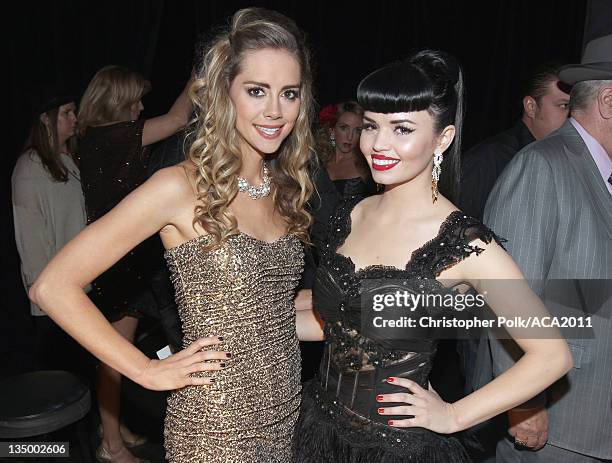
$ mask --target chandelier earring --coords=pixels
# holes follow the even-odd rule
[[[330,143],[332,147],[335,147],[336,145],[335,135],[333,131],[332,131],[330,135]]]
[[[434,204],[438,198],[438,182],[440,177],[441,171],[441,165],[443,158],[442,152],[438,148],[434,152],[433,164],[432,175],[431,187],[432,191],[432,200]]]

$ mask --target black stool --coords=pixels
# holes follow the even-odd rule
[[[85,383],[74,374],[64,371],[35,371],[16,376],[0,381],[0,438],[7,439],[16,439],[44,435],[74,424],[83,462],[93,462],[89,436],[83,419],[89,411],[91,406],[91,398],[89,389]]]

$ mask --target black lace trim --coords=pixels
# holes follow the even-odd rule
[[[386,368],[390,366],[397,361],[404,360],[411,356],[418,356],[420,352],[403,351],[386,348],[379,343],[369,338],[362,336],[356,329],[346,328],[339,322],[334,323],[326,323],[324,327],[324,334],[329,346],[331,356],[335,365],[344,370],[351,369],[355,371],[360,370],[366,364]],[[435,352],[437,342],[433,340],[429,341],[420,339],[419,343],[427,345],[428,349],[419,349],[419,351]]]
[[[391,266],[379,265],[371,265],[356,271],[353,261],[348,257],[338,253],[337,249],[343,244],[350,233],[352,224],[350,215],[355,206],[363,199],[359,197],[351,197],[342,202],[336,210],[331,220],[328,243],[323,251],[323,262],[331,268],[336,268],[353,280],[379,278],[397,278],[434,279],[444,271],[468,257],[473,253],[480,254],[485,249],[469,244],[478,238],[488,245],[494,239],[500,246],[505,240],[501,239],[480,221],[460,211],[451,212],[440,227],[438,234],[413,252],[410,259],[403,269]]]

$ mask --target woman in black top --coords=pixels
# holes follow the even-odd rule
[[[470,460],[455,434],[527,400],[551,384],[571,368],[571,357],[567,345],[555,329],[546,333],[546,339],[524,339],[512,333],[526,354],[515,366],[483,388],[453,403],[444,402],[427,384],[437,344],[436,331],[419,325],[391,327],[373,319],[377,314],[387,321],[390,308],[375,312],[376,303],[399,292],[416,295],[457,296],[471,287],[477,290],[496,313],[509,317],[515,314],[517,301],[534,316],[546,316],[547,311],[525,282],[518,267],[498,243],[494,233],[476,219],[467,216],[452,205],[457,186],[463,91],[462,72],[454,59],[445,53],[427,50],[373,72],[362,81],[358,89],[358,101],[365,108],[360,145],[377,183],[384,185],[384,193],[363,199],[350,197],[339,206],[330,222],[330,232],[313,283],[313,303],[323,320],[326,345],[318,379],[307,384],[303,391],[302,413],[295,432],[297,462],[379,462],[465,462]],[[517,284],[511,299],[494,279],[516,280]],[[417,305],[418,315],[429,315],[429,306]],[[453,305],[443,314],[452,316],[460,307]]]
[[[142,98],[150,88],[150,83],[138,73],[124,67],[112,65],[99,70],[89,84],[82,98],[79,113],[79,158],[88,224],[98,220],[147,179],[148,146],[173,134],[185,127],[192,109],[188,94],[190,80],[167,114],[145,120],[138,118],[143,109]],[[133,341],[139,316],[156,301],[149,286],[150,269],[156,266],[152,259],[162,259],[162,249],[157,236],[142,243],[93,282],[90,296],[113,325],[126,339]],[[119,423],[120,410],[120,374],[101,363],[98,379],[98,399],[102,424],[102,443],[97,452],[97,458],[102,461],[132,462],[137,461],[125,447],[139,445],[144,441]]]

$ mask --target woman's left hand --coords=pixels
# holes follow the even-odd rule
[[[400,402],[406,404],[400,406],[382,407],[378,409],[380,415],[412,415],[413,418],[389,420],[388,424],[393,427],[403,428],[414,427],[420,427],[444,434],[449,434],[459,431],[460,429],[453,404],[443,401],[430,384],[428,390],[423,388],[411,380],[395,377],[391,377],[386,380],[391,384],[407,388],[411,392],[377,395],[376,400],[382,405],[386,402],[396,403]]]

